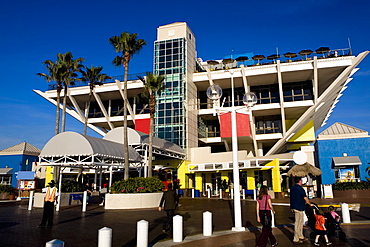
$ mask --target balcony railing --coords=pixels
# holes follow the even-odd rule
[[[128,81],[131,81],[138,80],[139,75],[141,77],[147,76],[146,75],[147,72],[143,72],[141,73],[129,74],[128,77]],[[114,80],[124,81],[124,75],[121,75],[117,76],[112,76],[112,78],[110,79],[105,80],[102,82],[103,84],[112,83],[116,81]],[[76,84],[68,86],[71,88],[74,87],[78,87],[85,86],[89,85],[89,83],[78,80],[79,81],[75,81],[75,83]],[[57,85],[55,82],[50,82],[52,83],[48,85],[48,90],[55,90]]]

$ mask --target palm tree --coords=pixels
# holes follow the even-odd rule
[[[59,63],[62,68],[64,68],[63,80],[64,92],[63,102],[62,119],[62,129],[61,133],[65,131],[66,114],[66,110],[68,87],[71,85],[75,85],[75,81],[79,80],[77,72],[80,72],[83,67],[81,63],[85,60],[83,58],[79,58],[75,60],[74,61],[73,56],[71,52],[68,52],[64,54],[58,53],[58,59],[57,63]]]
[[[124,178],[125,180],[129,178],[129,161],[128,142],[127,119],[127,104],[128,106],[127,97],[127,83],[128,79],[129,63],[133,56],[133,55],[138,53],[146,43],[146,41],[142,39],[137,39],[138,34],[134,33],[133,34],[126,32],[122,32],[120,36],[114,36],[109,39],[109,43],[113,46],[116,52],[121,53],[121,55],[116,57],[112,62],[117,67],[123,65],[124,69],[124,89],[123,93],[124,99],[123,98],[124,103],[123,108],[123,131],[124,153],[124,163],[125,169]]]
[[[102,66],[98,67],[91,66],[90,68],[85,66],[86,70],[87,71],[81,70],[82,77],[81,80],[89,83],[90,92],[89,90],[89,96],[85,113],[84,130],[84,135],[86,135],[87,130],[88,116],[90,108],[91,99],[93,91],[96,85],[103,85],[103,81],[107,79],[113,78],[105,74],[102,74],[101,72],[103,68]]]
[[[50,60],[46,60],[42,63],[45,64],[47,69],[49,73],[49,75],[48,75],[44,73],[37,73],[38,76],[44,77],[47,82],[55,82],[56,84],[57,97],[56,112],[56,125],[55,132],[56,136],[59,132],[60,118],[60,107],[59,109],[60,103],[60,96],[63,86],[62,88],[63,82],[63,74],[64,74],[63,70],[58,63],[55,63]]]
[[[138,77],[140,78],[140,79],[144,84],[144,91],[142,94],[143,97],[148,99],[149,101],[150,122],[149,141],[149,145],[148,168],[148,177],[152,177],[152,148],[153,144],[154,126],[154,117],[156,106],[156,95],[161,93],[160,92],[165,89],[165,84],[163,83],[165,79],[165,77],[161,75],[157,76],[152,74],[153,73],[148,72],[145,78]]]

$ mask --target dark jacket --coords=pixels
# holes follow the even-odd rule
[[[172,210],[176,209],[178,203],[178,199],[179,200],[175,190],[169,190],[164,192],[162,197],[160,203],[159,207],[163,207],[163,203],[164,205],[164,210]]]

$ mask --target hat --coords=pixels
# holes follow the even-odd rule
[[[48,184],[52,186],[54,186],[56,184],[54,180],[51,180]]]

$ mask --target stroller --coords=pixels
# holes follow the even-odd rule
[[[346,234],[345,234],[340,226],[340,222],[333,218],[330,213],[325,213],[324,216],[327,220],[326,221],[326,226],[328,233],[328,237],[332,236],[340,239],[343,241],[347,240],[346,239]],[[307,205],[306,206],[305,213],[308,219],[307,224],[310,228],[312,231],[310,234],[310,239],[313,243],[314,241],[316,236],[315,227],[316,221],[315,214],[314,210],[319,210],[317,204],[313,203],[312,202],[313,206]]]
[[[327,213],[325,213],[324,216],[327,220],[326,221],[326,227],[328,231],[328,236],[332,236],[338,238],[343,241],[347,240],[346,239],[346,235],[344,231],[342,229],[340,225],[340,218],[333,218],[332,214],[329,212]],[[333,206],[329,206],[329,210],[330,208],[334,211],[334,207]]]

